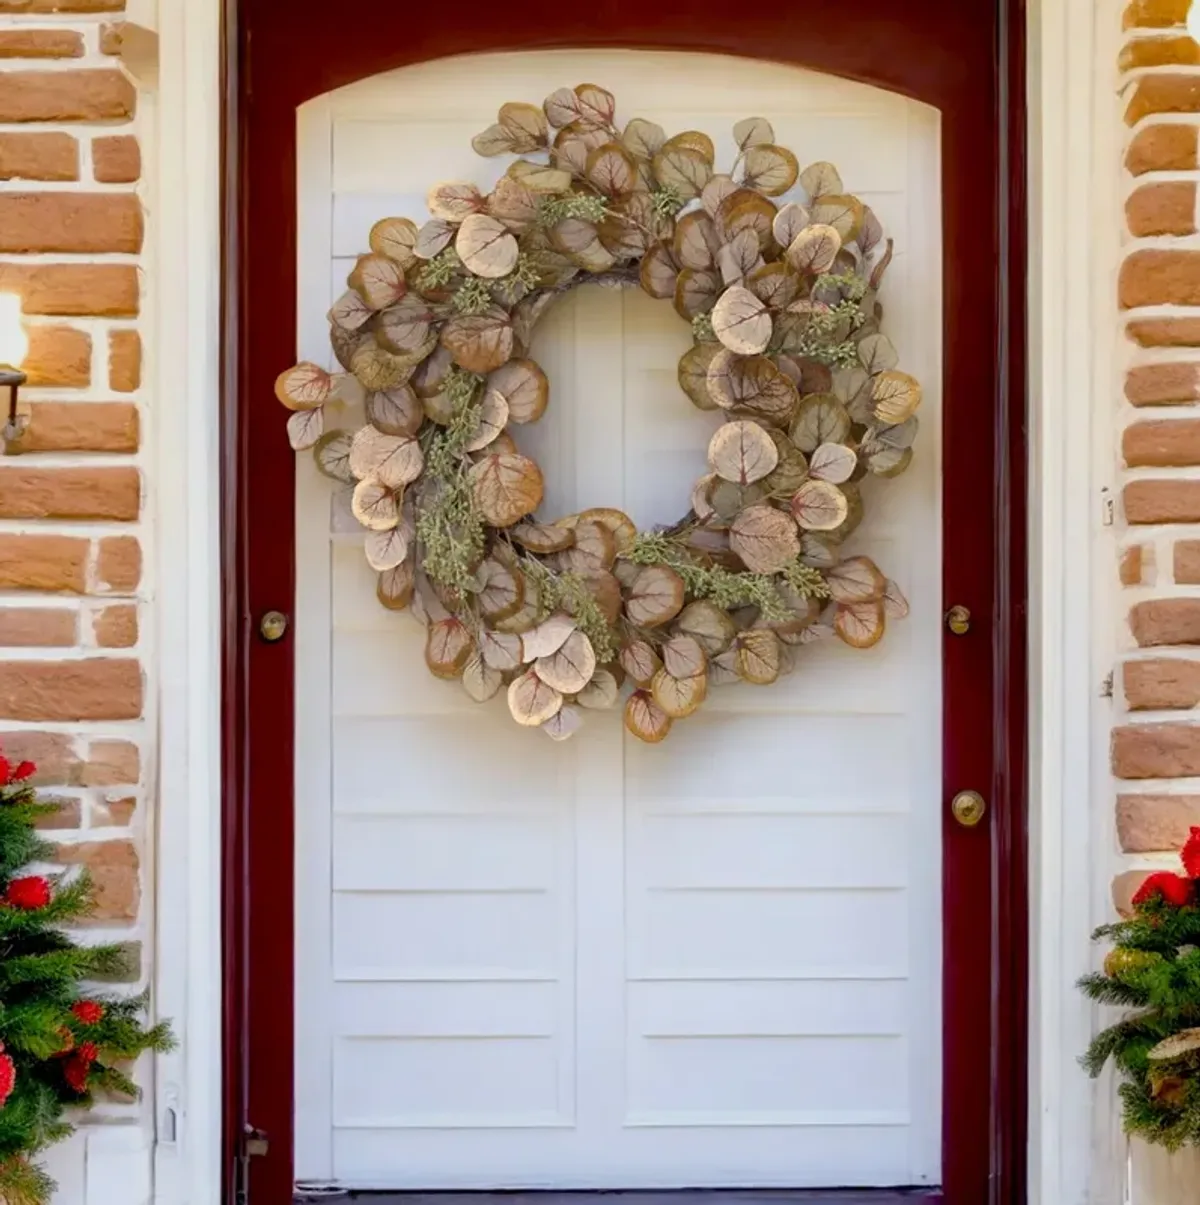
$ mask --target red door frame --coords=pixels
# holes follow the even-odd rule
[[[793,0],[790,4],[747,6],[708,0],[616,0],[574,9],[552,0],[449,12],[436,6],[362,0],[340,20],[322,0],[226,0],[226,388],[223,404],[224,595],[226,602],[224,701],[226,1149],[230,1200],[240,1204],[236,1171],[246,1125],[266,1131],[268,1152],[243,1161],[251,1205],[291,1204],[293,1084],[292,644],[257,639],[257,620],[266,609],[290,610],[294,587],[293,461],[272,387],[274,376],[295,359],[296,249],[296,105],[359,78],[422,60],[484,50],[608,46],[713,51],[794,63],[879,85],[935,105],[943,116],[945,422],[944,599],[968,607],[975,619],[969,636],[944,641],[945,798],[968,786],[989,795],[989,823],[971,831],[944,820],[945,1205],[1017,1205],[1025,1199],[1026,917],[1025,253],[1024,142],[1024,0],[857,0],[852,17],[841,0]]]

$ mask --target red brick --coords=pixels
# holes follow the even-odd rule
[[[0,121],[15,123],[29,122],[114,121],[129,119],[136,110],[136,88],[120,70],[104,68],[63,71],[11,71],[0,74]]]
[[[1126,464],[1131,467],[1189,466],[1200,464],[1200,419],[1164,420],[1138,421],[1125,429],[1122,440],[1122,452]]]
[[[137,539],[131,536],[108,537],[100,541],[97,562],[96,576],[102,591],[128,595],[136,590],[140,584],[142,568],[142,557],[140,545]]]
[[[36,315],[126,317],[135,316],[139,313],[139,279],[137,266],[130,264],[91,264],[87,263],[29,264],[0,261],[0,291],[21,294],[23,313]]]
[[[1164,249],[1144,249],[1135,251],[1126,258],[1121,265],[1119,281],[1120,304],[1124,308],[1161,304],[1192,305],[1200,304],[1200,251]]]
[[[1149,318],[1130,321],[1127,327],[1127,333],[1132,340],[1144,347],[1200,347],[1200,319],[1186,318]]]
[[[1112,736],[1112,768],[1116,778],[1132,780],[1200,776],[1200,725],[1177,723],[1120,726],[1114,729]]]
[[[1188,124],[1151,124],[1138,131],[1130,143],[1126,155],[1126,167],[1131,174],[1138,175],[1157,170],[1191,170],[1196,168],[1198,161],[1198,131],[1196,126]]]
[[[1119,579],[1122,585],[1132,586],[1141,584],[1143,576],[1144,545],[1134,545],[1124,549],[1121,555],[1119,565]]]
[[[1175,112],[1200,112],[1200,76],[1178,74],[1146,75],[1138,80],[1126,110],[1125,119],[1130,126],[1149,114]]]
[[[1200,522],[1200,481],[1178,479],[1164,480],[1148,479],[1129,482],[1123,490],[1123,501],[1126,520],[1132,524]]]
[[[141,669],[138,660],[126,658],[96,659],[69,661],[0,661],[0,718],[27,721],[46,721],[123,720],[140,718],[143,706],[143,690]]]
[[[1179,584],[1200,584],[1200,540],[1176,541],[1173,551],[1173,573],[1174,581]]]
[[[64,326],[36,326],[29,329],[29,350],[23,365],[30,386],[63,387],[85,387],[91,383],[92,340],[88,333]]]
[[[135,646],[138,640],[138,610],[135,604],[122,604],[104,608],[93,620],[93,634],[96,645],[102,648],[127,648]]]
[[[41,193],[0,193],[0,252],[138,253],[141,249],[143,238],[143,219],[140,201],[131,193],[100,193],[45,192]]]
[[[1178,850],[1186,841],[1191,827],[1200,824],[1200,795],[1152,795],[1128,794],[1120,796],[1117,803],[1117,829],[1122,850],[1129,853],[1141,853]]]
[[[26,132],[0,133],[0,179],[22,179],[48,181],[74,181],[79,179],[79,150],[77,140],[69,134],[50,132],[27,133]]]
[[[49,796],[42,793],[39,797],[39,804],[55,804],[57,809],[54,813],[39,818],[35,823],[35,827],[42,830],[80,829],[82,817],[82,809],[80,801],[74,798]]]
[[[1129,710],[1173,710],[1190,709],[1200,704],[1200,661],[1190,661],[1178,658],[1151,659],[1126,662],[1122,668],[1124,692]]]
[[[1196,185],[1190,181],[1168,181],[1145,184],[1134,191],[1126,201],[1125,209],[1128,228],[1134,237],[1165,235],[1186,235],[1196,232]]]
[[[12,762],[27,760],[34,762],[38,769],[30,781],[37,786],[79,785],[78,778],[81,762],[75,751],[75,739],[63,733],[48,733],[24,730],[18,731],[0,732],[0,752]]]
[[[95,139],[92,144],[92,155],[95,180],[104,183],[130,183],[140,179],[141,161],[140,148],[137,138],[130,136],[115,136]]]
[[[0,607],[0,646],[13,647],[69,647],[77,643],[77,617],[75,612],[66,608],[30,608]]]
[[[140,781],[140,754],[137,746],[127,741],[91,741],[88,750],[87,759],[82,768],[80,776],[80,785],[91,787],[135,786]]]
[[[139,442],[139,420],[136,405],[123,402],[48,402],[36,401],[31,405],[28,425],[13,446],[22,452],[59,451],[136,452]]]
[[[16,467],[0,467],[0,518],[97,519],[131,521],[138,518],[140,506],[140,476],[135,467],[40,468],[20,466]]]
[[[1200,47],[1190,36],[1173,36],[1171,37],[1137,38],[1124,46],[1119,57],[1119,66],[1123,71],[1149,67],[1174,66],[1194,66],[1200,64]]]
[[[92,880],[94,907],[88,919],[90,923],[130,922],[136,919],[140,901],[139,862],[135,846],[130,840],[75,843],[59,845],[56,850],[56,860],[66,866],[78,865],[85,866]]]
[[[1151,600],[1139,603],[1131,609],[1129,617],[1130,626],[1139,647],[1156,647],[1174,645],[1200,644],[1200,598],[1168,598]]]
[[[1126,378],[1125,392],[1127,400],[1135,406],[1180,404],[1200,399],[1200,362],[1176,362],[1141,365],[1130,370]]]
[[[126,393],[136,391],[141,384],[141,342],[139,333],[134,330],[111,331],[109,337],[109,361],[108,365],[109,387],[117,392]]]
[[[1140,27],[1161,28],[1184,24],[1189,10],[1190,0],[1131,0],[1124,11],[1123,24],[1124,29]]]
[[[0,31],[0,58],[58,58],[83,57],[84,51],[82,35],[76,31],[64,29],[9,29]]]
[[[92,807],[92,827],[128,827],[136,810],[136,797],[126,796],[124,797],[109,797],[102,803],[94,803]]]
[[[86,570],[89,547],[87,540],[60,535],[0,533],[0,590],[34,590],[44,592],[58,592],[83,593],[86,587]]]

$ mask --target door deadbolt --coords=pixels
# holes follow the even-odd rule
[[[289,623],[288,616],[282,612],[275,610],[270,610],[262,615],[259,625],[260,635],[265,642],[277,642],[285,635]]]
[[[980,793],[972,790],[967,790],[958,793],[953,799],[951,807],[954,818],[962,826],[968,828],[976,827],[983,819],[987,810],[986,800]]]

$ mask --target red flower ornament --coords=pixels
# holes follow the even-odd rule
[[[1193,902],[1193,885],[1192,880],[1171,872],[1156,872],[1147,877],[1132,898],[1132,903],[1135,908],[1157,897],[1172,907],[1183,907]]]
[[[35,773],[37,768],[34,762],[27,760],[22,760],[11,773],[9,777],[11,782],[19,782],[29,778]]]
[[[74,1054],[65,1060],[63,1066],[64,1077],[69,1085],[76,1093],[81,1094],[85,1093],[87,1089],[87,1082],[90,1071],[91,1064],[78,1054]]]
[[[3,1043],[0,1041],[0,1110],[4,1107],[15,1086],[15,1065],[13,1059],[4,1050]]]
[[[99,1023],[103,1018],[105,1010],[101,1004],[95,1001],[85,1000],[80,1000],[73,1005],[71,1010],[74,1016],[84,1025],[91,1026]]]
[[[1181,858],[1184,869],[1189,878],[1196,880],[1200,879],[1200,826],[1192,826],[1189,836],[1181,851]]]
[[[88,1041],[81,1044],[78,1051],[79,1056],[90,1064],[96,1061],[98,1057],[98,1047],[94,1042]]]
[[[13,907],[26,910],[31,910],[46,907],[51,900],[51,888],[48,880],[40,876],[28,876],[14,879],[10,882],[4,897],[4,902]]]

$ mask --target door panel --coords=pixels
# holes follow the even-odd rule
[[[787,67],[698,56],[628,51],[498,55],[415,66],[311,101],[299,114],[300,354],[330,363],[324,314],[379,216],[425,217],[423,191],[442,178],[489,183],[501,168],[474,155],[468,143],[504,100],[544,95],[567,79],[598,78],[617,95],[621,113],[709,131],[730,163],[734,120],[761,112],[805,162],[832,157],[851,189],[876,209],[898,248],[882,297],[888,332],[927,390],[917,460],[903,479],[867,483],[867,519],[852,541],[899,579],[914,608],[869,654],[832,644],[799,651],[797,674],[768,689],[725,687],[661,747],[647,748],[623,733],[619,712],[595,716],[567,746],[513,727],[501,700],[481,708],[425,671],[421,626],[378,605],[347,495],[302,460],[297,473],[297,849],[297,1178],[371,1188],[797,1186],[937,1184],[940,1171],[940,251],[938,115],[926,106],[880,90]],[[691,335],[671,307],[641,293],[590,288],[573,293],[545,318],[531,351],[552,382],[548,414],[516,435],[548,476],[543,517],[617,504],[645,528],[682,515],[718,419],[697,411],[677,387],[674,368]]]

